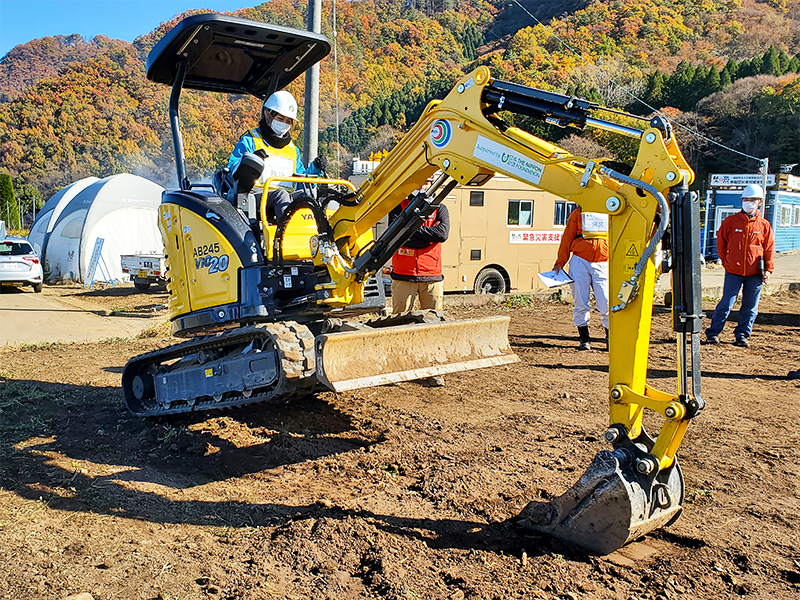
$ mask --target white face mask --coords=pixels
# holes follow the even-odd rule
[[[742,208],[745,213],[752,215],[757,209],[760,202],[757,201],[742,200]]]
[[[289,131],[292,125],[273,119],[270,126],[272,130],[277,136],[282,137],[286,135]]]

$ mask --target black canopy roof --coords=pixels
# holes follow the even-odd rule
[[[211,13],[189,16],[181,21],[158,42],[148,55],[146,66],[147,78],[155,82],[173,85],[180,61],[188,61],[183,88],[239,94],[247,93],[262,98],[279,89],[283,88],[309,68],[327,56],[330,51],[329,41],[321,34]]]

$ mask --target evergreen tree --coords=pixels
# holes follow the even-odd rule
[[[779,55],[775,47],[771,46],[761,59],[762,63],[760,69],[760,73],[778,76],[782,75],[781,70]]]
[[[796,56],[790,60],[787,67],[787,73],[796,73],[800,72],[800,57]]]
[[[647,74],[645,85],[645,91],[643,95],[645,101],[651,106],[655,108],[659,108],[663,107],[663,103],[664,87],[666,78],[661,71],[657,70]]]
[[[789,64],[791,60],[784,50],[781,50],[779,56],[779,60],[781,72],[780,74],[782,75],[789,72]]]
[[[741,79],[753,75],[753,67],[751,61],[744,59],[739,65],[734,80]]]
[[[15,197],[11,176],[6,173],[0,173],[0,211],[1,219],[5,222],[8,229],[17,229],[20,227],[19,216],[19,211],[17,201]]]
[[[706,74],[704,85],[704,92],[702,97],[716,92],[722,89],[722,85],[720,73],[713,64]]]
[[[603,98],[599,91],[596,87],[592,87],[586,95],[586,99],[592,102],[599,104],[603,104]]]
[[[730,58],[723,69],[723,73],[727,72],[730,83],[737,79],[737,74],[739,66],[733,58]]]
[[[730,72],[725,68],[720,74],[720,89],[724,88],[731,84],[732,80]]]
[[[685,100],[685,105],[688,110],[694,107],[699,100],[710,93],[706,88],[708,71],[706,69],[703,65],[698,65],[695,69],[691,82],[690,88]]]
[[[678,65],[675,71],[668,79],[668,93],[665,99],[669,105],[685,110],[694,106],[692,87],[692,83],[695,73],[695,68],[689,63],[682,60]]]

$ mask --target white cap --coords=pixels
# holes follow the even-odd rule
[[[742,199],[748,198],[752,198],[763,199],[763,190],[761,186],[757,184],[748,184],[743,190],[741,196]]]
[[[268,110],[276,112],[293,120],[297,120],[297,103],[292,94],[287,91],[283,90],[274,93],[267,98],[263,106]]]

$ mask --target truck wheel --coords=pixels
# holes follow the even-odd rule
[[[41,293],[43,288],[43,284],[41,283],[34,283],[36,284],[32,284],[33,291],[36,293]]]
[[[150,282],[148,280],[136,278],[134,281],[134,287],[139,291],[144,292],[148,290],[150,286]]]
[[[477,294],[486,293],[497,294],[506,292],[506,284],[505,279],[499,271],[493,268],[486,268],[480,272],[476,278],[473,291]]]

